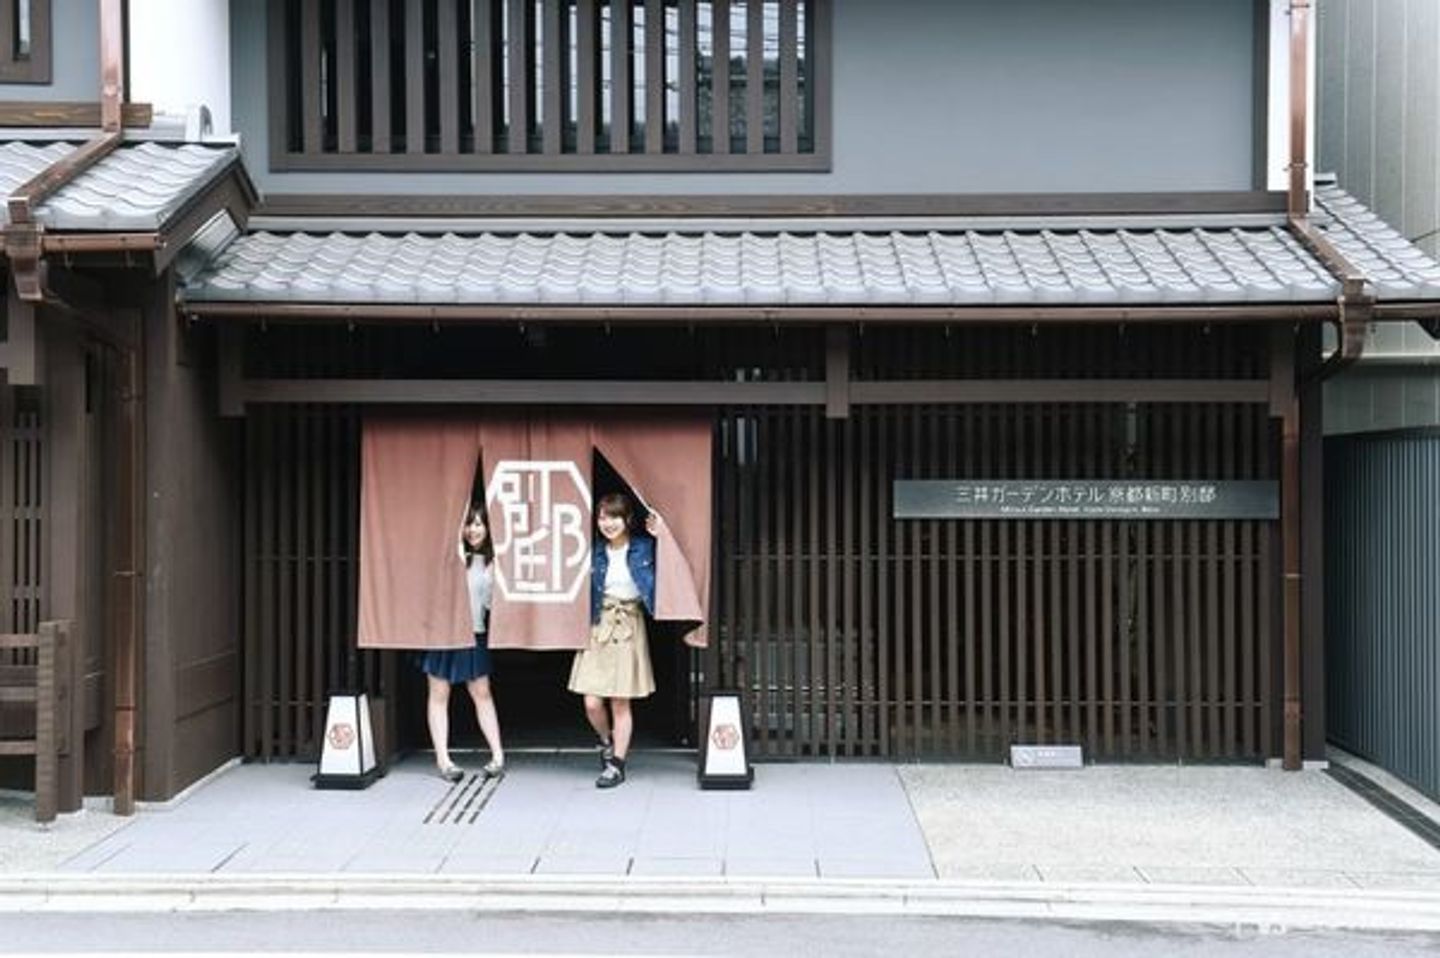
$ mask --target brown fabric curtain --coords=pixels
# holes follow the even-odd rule
[[[374,419],[362,424],[358,642],[360,648],[421,649],[464,648],[474,642],[465,573],[458,554],[459,532],[470,497],[479,446],[474,422]]]
[[[712,424],[708,417],[678,415],[661,417],[652,414],[603,421],[595,427],[595,445],[648,507],[659,514],[665,524],[657,537],[657,620],[695,625],[684,635],[688,643],[702,648],[708,639],[702,624],[708,619],[712,501]]]
[[[591,481],[593,439],[589,422],[537,413],[529,416],[486,421],[481,427],[487,511],[496,552],[496,581],[492,596],[490,643],[492,648],[547,649],[579,649],[588,641],[590,544],[593,531]]]
[[[470,643],[470,617],[464,571],[457,555],[459,530],[470,495],[477,460],[484,466],[486,512],[495,549],[495,583],[490,622],[490,647],[538,650],[582,648],[588,638],[591,546],[594,534],[592,465],[598,448],[645,505],[665,520],[657,540],[657,620],[674,623],[690,644],[703,646],[708,608],[711,504],[711,422],[705,417],[643,413],[595,418],[543,412],[463,420],[377,419],[366,422],[362,442],[360,617],[358,644],[364,648],[456,648]]]

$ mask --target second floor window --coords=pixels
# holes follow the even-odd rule
[[[828,163],[828,0],[270,0],[272,164],[281,169],[737,170],[824,169]]]
[[[0,83],[18,83],[49,84],[52,78],[51,57],[51,0],[0,0]]]

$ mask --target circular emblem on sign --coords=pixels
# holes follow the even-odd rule
[[[347,750],[354,744],[356,736],[353,726],[348,723],[341,722],[332,726],[327,735],[327,740],[332,747],[338,750]]]
[[[711,734],[711,741],[716,748],[723,751],[733,750],[738,744],[740,738],[738,729],[732,724],[725,723],[716,726]]]
[[[501,594],[509,601],[535,603],[568,603],[576,598],[589,571],[591,494],[585,478],[575,462],[503,460],[497,464],[487,491],[487,507],[492,520],[495,580]]]

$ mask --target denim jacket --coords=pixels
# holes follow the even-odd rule
[[[656,541],[648,533],[633,531],[630,536],[627,554],[627,565],[639,592],[644,608],[653,617],[655,611],[656,589]],[[597,535],[592,546],[591,591],[591,624],[599,623],[603,596],[604,584],[608,568],[609,557],[604,539]]]

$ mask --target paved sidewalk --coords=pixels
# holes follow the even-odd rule
[[[47,832],[0,819],[0,854],[18,836],[56,839],[50,864],[8,868],[0,880],[0,910],[99,908],[171,909],[349,907],[639,911],[850,912],[1206,922],[1440,930],[1440,853],[1322,771],[1290,773],[1253,767],[1107,766],[1065,772],[1017,771],[1002,766],[796,763],[758,765],[752,791],[707,792],[697,789],[693,755],[657,752],[632,755],[630,780],[615,791],[595,790],[593,755],[513,754],[510,774],[498,784],[473,775],[454,787],[434,775],[427,757],[412,756],[364,792],[318,791],[309,786],[310,764],[229,767],[168,808],[147,808],[128,822],[98,811],[63,818]],[[115,829],[87,842],[75,837],[100,823]]]

